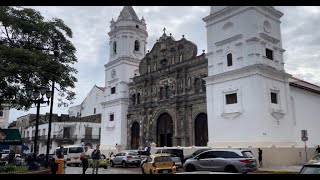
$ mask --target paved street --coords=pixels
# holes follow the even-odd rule
[[[109,165],[108,169],[100,168],[99,169],[98,174],[141,174],[141,168],[133,167],[135,166],[124,168],[120,167],[110,167]],[[74,167],[68,166],[66,170],[66,174],[82,174],[82,167]],[[88,168],[86,172],[86,174],[91,174],[92,172],[92,168]],[[181,169],[178,169],[178,172],[183,172],[183,169],[179,168]]]
[[[110,167],[109,165],[108,169],[100,168],[99,169],[98,174],[141,174],[141,168],[133,167],[135,166],[125,168],[119,167],[121,166],[115,167]],[[258,168],[260,169],[256,172],[248,173],[251,174],[258,174],[263,173],[261,174],[269,173],[273,173],[282,172],[282,174],[286,174],[286,172],[294,172],[298,173],[301,168],[301,166],[291,166],[290,167],[286,167],[266,168]],[[66,174],[82,174],[82,167],[74,167],[68,166],[66,170]],[[86,174],[91,174],[92,172],[92,168],[88,168],[86,172]],[[183,172],[183,169],[179,167],[178,172]]]

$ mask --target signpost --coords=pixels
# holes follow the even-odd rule
[[[307,150],[306,141],[308,141],[308,137],[306,136],[302,136],[301,138],[303,142],[304,140],[305,146],[305,150],[306,158],[306,162],[308,162],[307,154]]]

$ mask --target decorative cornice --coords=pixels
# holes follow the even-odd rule
[[[254,42],[259,42],[260,40],[260,39],[256,37],[252,37],[246,40],[247,43]]]
[[[238,34],[238,35],[233,36],[224,40],[216,42],[215,45],[219,46],[229,43],[233,41],[235,41],[242,38],[244,36],[242,34]]]
[[[218,83],[231,80],[253,75],[255,74],[259,74],[263,76],[282,81],[288,82],[288,78],[292,76],[284,71],[280,71],[269,66],[262,64],[253,64],[255,65],[248,66],[230,71],[225,72],[218,74],[212,75],[205,78],[203,78],[206,82],[207,85]]]
[[[121,102],[127,103],[129,106],[129,98],[118,98],[113,100],[107,101],[100,103],[103,107],[103,108],[111,106],[117,104],[121,104]]]
[[[264,33],[259,33],[260,37],[261,37],[266,40],[273,43],[277,44],[277,43],[281,41],[268,35]]]
[[[241,113],[239,112],[235,112],[231,113],[222,113],[221,116],[227,119],[234,119],[241,115]]]
[[[123,63],[130,64],[126,62],[128,62],[137,63],[139,66],[140,61],[139,59],[130,57],[128,56],[123,56],[121,57],[120,57],[115,60],[111,61],[104,65],[106,67],[110,66],[115,65],[118,63],[120,64]]]

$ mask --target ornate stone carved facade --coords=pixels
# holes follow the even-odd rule
[[[207,60],[204,53],[197,57],[197,46],[183,37],[181,40],[175,41],[172,35],[168,36],[164,33],[153,47],[151,51],[141,61],[139,66],[140,76],[133,77],[133,82],[129,84],[130,104],[128,110],[128,148],[137,148],[145,145],[145,142],[154,142],[159,146],[191,146],[195,144],[194,131],[195,131],[194,122],[198,114],[203,113],[206,115],[206,106],[205,81],[202,79],[207,76]],[[141,127],[139,135],[132,135],[132,126],[135,122],[139,122]],[[172,124],[172,133],[170,128],[167,130],[159,129],[160,127],[171,127]],[[161,118],[164,118],[162,125],[161,123]],[[140,93],[140,98],[136,95]],[[167,133],[165,134],[158,134],[163,132]],[[136,143],[138,138],[139,144]],[[165,135],[165,139],[161,136]]]

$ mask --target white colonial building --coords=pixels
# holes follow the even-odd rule
[[[207,41],[208,75],[205,79],[206,83],[206,94],[207,102],[209,147],[222,148],[247,148],[252,150],[256,156],[256,148],[261,147],[264,151],[264,165],[281,165],[298,164],[304,162],[304,143],[301,139],[301,135],[308,136],[307,146],[309,154],[314,152],[314,147],[320,143],[320,136],[318,136],[320,128],[319,112],[320,102],[320,87],[293,77],[285,71],[283,55],[285,51],[282,46],[280,19],[284,14],[270,6],[212,6],[209,15],[203,19],[206,23],[207,33]],[[85,116],[94,114],[93,108],[102,113],[101,126],[101,150],[114,149],[116,144],[121,149],[127,147],[127,111],[129,103],[128,84],[134,76],[139,75],[137,70],[141,59],[145,56],[148,33],[144,19],[139,19],[131,6],[125,6],[116,21],[111,21],[111,30],[108,34],[110,38],[110,54],[109,61],[105,66],[105,87],[103,93],[97,90],[91,91],[86,99],[87,103],[71,108],[69,113],[74,116],[83,115],[86,109]],[[185,147],[186,154],[193,153]],[[95,95],[99,92],[104,95]],[[195,146],[190,149],[195,150]]]
[[[2,111],[1,109],[0,112],[0,128],[4,129],[8,128],[9,122],[9,114],[10,110],[9,108],[5,106]]]
[[[100,143],[100,134],[101,114],[98,114],[84,117],[80,117],[76,118],[65,115],[58,116],[57,114],[53,114],[51,128],[51,139],[49,144],[51,145],[50,152],[51,154],[54,150],[54,149],[62,145],[66,146],[71,145],[84,145],[93,148]],[[29,147],[29,150],[23,153],[34,152],[35,127],[36,115],[34,114],[29,114],[18,118],[16,122],[16,126],[19,130],[24,144]],[[38,142],[37,146],[38,150],[38,154],[45,154],[47,147],[49,120],[49,112],[45,115],[40,115],[38,130]]]
[[[103,87],[99,87],[95,85],[87,95],[86,97],[80,105],[75,106],[71,107],[68,109],[68,113],[70,117],[83,117],[92,115],[96,114],[100,114],[102,113],[102,109],[101,102],[102,102],[104,98],[104,94],[105,88]]]

